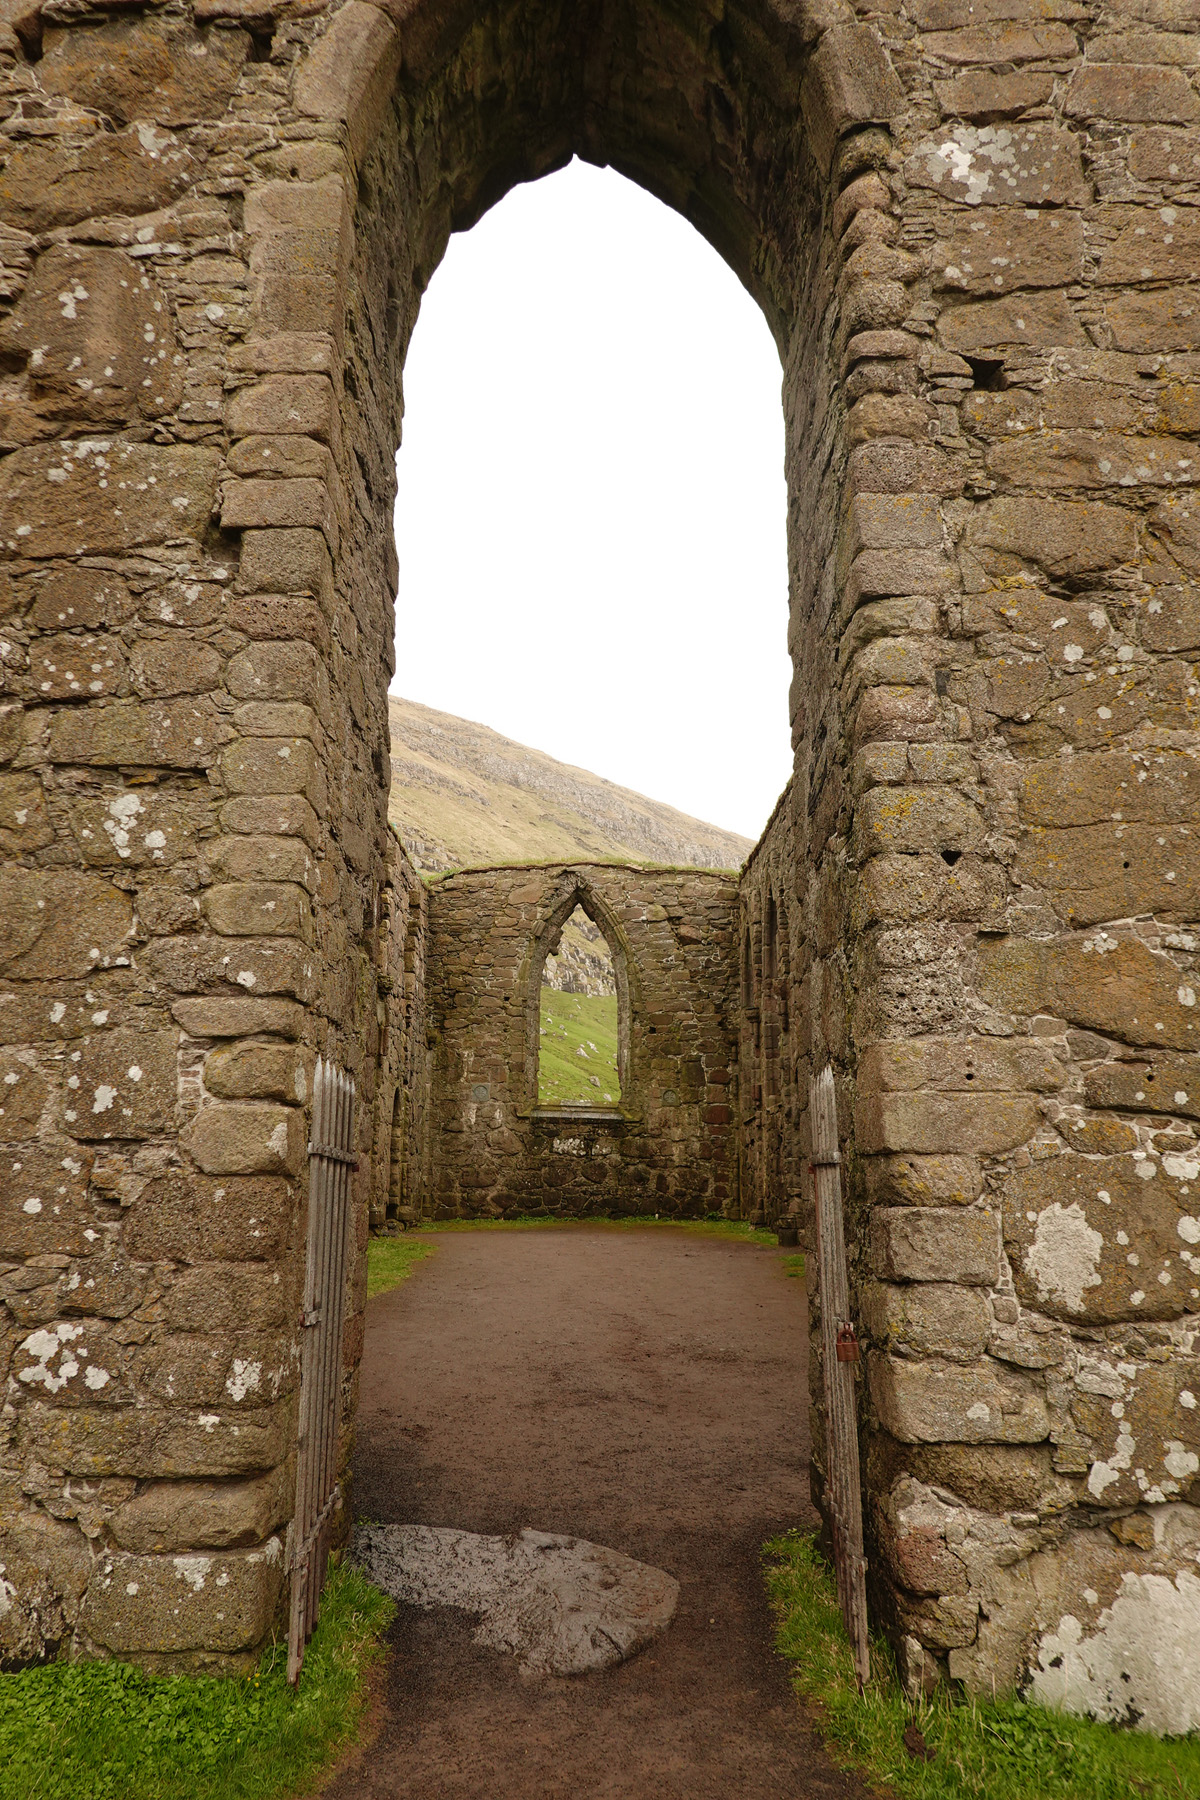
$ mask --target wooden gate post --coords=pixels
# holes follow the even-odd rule
[[[302,1318],[303,1339],[295,1513],[289,1533],[291,1592],[288,1646],[288,1680],[297,1683],[307,1642],[317,1622],[328,1557],[329,1527],[342,1498],[337,1481],[350,1178],[358,1163],[354,1153],[355,1084],[352,1079],[319,1057],[314,1078],[305,1286]]]
[[[861,1690],[870,1672],[855,1379],[859,1348],[850,1313],[835,1090],[832,1067],[827,1067],[809,1083],[819,1272],[826,1427],[827,1492],[839,1599],[853,1654],[856,1677]]]

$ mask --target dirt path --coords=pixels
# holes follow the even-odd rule
[[[437,1252],[404,1286],[369,1303],[355,1472],[357,1513],[382,1522],[440,1524],[493,1534],[533,1528],[581,1536],[669,1570],[683,1585],[677,1618],[664,1636],[615,1671],[578,1679],[523,1680],[511,1658],[475,1648],[466,1614],[401,1608],[386,1687],[384,1728],[369,1752],[327,1791],[336,1800],[660,1800],[865,1800],[865,1790],[833,1769],[804,1724],[773,1651],[758,1562],[760,1544],[780,1528],[813,1520],[806,1486],[806,1321],[802,1286],[782,1274],[781,1253],[677,1232],[584,1228],[436,1235]]]

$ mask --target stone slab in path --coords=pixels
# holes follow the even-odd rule
[[[606,1669],[634,1654],[670,1625],[678,1603],[679,1583],[669,1574],[616,1551],[576,1538],[526,1529],[517,1535],[495,1536],[437,1527],[365,1524],[355,1530],[352,1556],[374,1583],[397,1600],[429,1609],[448,1605],[482,1617],[473,1637],[476,1645],[517,1655],[522,1673],[529,1675],[582,1675]]]

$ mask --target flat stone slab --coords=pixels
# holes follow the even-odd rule
[[[481,1646],[517,1655],[523,1675],[577,1675],[603,1670],[627,1658],[667,1628],[675,1613],[680,1584],[665,1572],[610,1549],[583,1540],[526,1529],[516,1536],[489,1536],[440,1527],[360,1524],[353,1533],[352,1556],[371,1581],[397,1600],[427,1609],[449,1606],[482,1615],[473,1640]]]

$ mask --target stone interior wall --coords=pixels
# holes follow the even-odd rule
[[[429,1031],[434,1044],[432,1178],[426,1210],[435,1217],[610,1213],[692,1216],[736,1210],[736,881],[713,871],[554,864],[468,871],[436,880],[429,892]],[[614,961],[623,1042],[620,1106],[602,1109],[540,1108],[537,1103],[537,1044],[544,957],[578,902],[605,934]]]
[[[805,823],[799,808],[800,783],[790,782],[739,877],[740,923],[738,952],[739,1032],[739,1141],[743,1214],[769,1226],[793,1219],[803,1226],[806,1195],[811,1199],[807,1159],[811,1152],[807,1113],[810,1046],[810,947],[813,925],[807,914]]]
[[[388,884],[382,889],[379,925],[378,1046],[367,1215],[370,1228],[376,1231],[399,1219],[409,1224],[428,1186],[431,1137],[429,1126],[431,1057],[426,1011],[428,930],[427,886],[396,836],[388,853]]]
[[[628,173],[698,224],[759,300],[780,344],[787,443],[796,781],[747,886],[752,940],[772,897],[788,918],[787,1036],[839,1071],[861,1317],[871,1333],[865,1411],[877,1583],[918,1685],[944,1674],[984,1692],[1035,1671],[1039,1691],[1109,1708],[1106,1669],[1142,1657],[1134,1705],[1151,1725],[1200,1720],[1200,1697],[1154,1676],[1146,1617],[1185,1651],[1200,1630],[1197,1577],[1195,997],[1197,522],[1200,39],[1185,0],[749,0],[719,8],[620,0],[592,9],[443,0],[212,0],[81,14],[70,0],[5,0],[0,14],[1,888],[6,1066],[0,1281],[9,1382],[0,1465],[7,1652],[30,1656],[54,1644],[219,1664],[252,1653],[276,1605],[291,1453],[307,1070],[323,1050],[358,1076],[363,1161],[379,1119],[381,893],[389,884],[385,689],[393,667],[391,507],[405,345],[443,244],[512,186],[580,154]],[[792,1203],[785,1116],[804,1090],[746,1132],[759,1205]],[[759,1085],[767,1096],[784,1037],[778,972]],[[201,1586],[179,1571],[184,1549],[206,1559]]]

